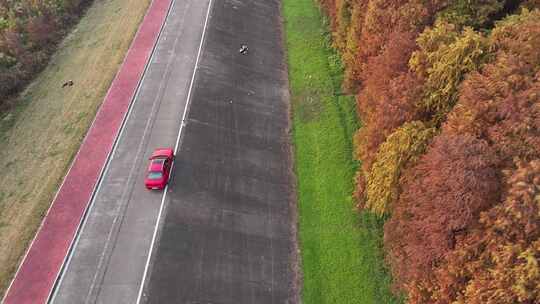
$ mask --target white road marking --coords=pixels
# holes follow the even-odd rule
[[[201,52],[204,41],[206,35],[206,31],[207,27],[213,0],[209,0],[207,12],[204,25],[200,43],[196,60],[191,80],[187,98],[186,100],[186,104],[180,125],[174,151],[175,156],[176,156],[179,145],[182,132],[184,126],[184,122],[187,114],[191,99],[191,95],[198,66]],[[140,286],[137,299],[137,304],[139,304],[141,300],[145,282],[147,275],[154,247],[155,242],[162,213],[168,189],[168,183],[164,190],[164,191],[160,207],[153,234],[150,247],[148,256]],[[171,173],[174,167],[174,161],[171,167]]]
[[[91,284],[84,303],[91,303],[92,294],[96,286],[97,280],[100,274],[100,269],[102,268],[106,258],[110,258],[107,251],[111,244],[112,237],[115,235],[114,231],[121,229],[121,221],[119,227],[116,227],[119,219],[123,221],[124,212],[119,211],[127,207],[128,200],[124,199],[128,194],[128,190],[133,190],[129,186],[135,176],[135,169],[138,169],[140,164],[142,153],[146,138],[155,121],[154,117],[156,115],[164,93],[164,87],[166,87],[168,75],[172,65],[172,63],[175,61],[173,57],[167,64],[162,82],[159,84],[158,93],[155,98],[148,118],[135,156],[135,160],[130,169],[127,182],[125,184],[127,185],[121,195],[120,202],[124,202],[127,204],[119,204],[115,213],[116,214],[108,234],[104,248],[101,255]],[[183,28],[185,19],[188,9],[186,8],[181,19],[183,21],[179,28]],[[172,50],[175,50],[179,40],[180,35],[178,35],[175,40]],[[175,0],[170,5],[170,9],[165,20],[166,20],[173,8],[176,2]],[[167,21],[165,21],[163,27],[165,28]],[[99,297],[99,292],[94,296]],[[106,266],[103,276],[107,270]],[[159,36],[156,44],[159,43]],[[153,55],[149,63],[153,59]]]
[[[142,76],[137,85],[135,94],[128,108],[128,111],[123,119],[120,127],[120,131],[113,145],[113,147],[108,157],[105,165],[99,175],[99,181],[97,186],[93,191],[89,205],[85,211],[77,232],[71,245],[69,254],[62,267],[54,287],[50,292],[47,303],[53,303],[57,295],[58,289],[64,278],[64,271],[69,265],[75,252],[72,248],[76,248],[80,239],[80,232],[82,232],[87,222],[87,215],[90,214],[93,208],[96,195],[100,190],[106,175],[109,169],[111,160],[113,159],[120,141],[124,132],[126,124],[134,108],[135,103],[138,98],[142,84],[145,78],[148,69],[154,57],[158,42],[165,26],[166,22],[163,22],[158,33],[155,43],[151,51],[151,55],[145,66]],[[172,3],[171,3],[168,9],[165,19],[166,20],[171,11]],[[138,35],[138,31],[134,38]],[[122,65],[125,63],[126,57]],[[93,120],[97,119],[97,115]],[[80,150],[76,153],[78,154]]]
[[[39,233],[54,204],[51,204],[48,209],[39,227],[25,253],[17,269],[17,270],[6,291],[3,298],[0,303],[4,303],[5,300],[14,281],[17,276]],[[128,110],[123,119],[120,128],[120,132],[113,144],[113,148],[109,153],[105,166],[101,170],[100,174],[98,175],[100,180],[97,187],[93,190],[99,189],[101,182],[101,178],[107,172],[109,161],[113,154],[117,143],[122,134],[124,125],[131,112],[132,104],[128,105]],[[65,182],[67,177],[71,171],[80,153],[81,149],[79,149],[70,165],[66,174],[53,198],[52,202],[54,202],[59,194]],[[97,113],[93,119],[91,124],[81,143],[81,147],[84,144],[91,130],[94,125],[99,113],[99,109]],[[78,226],[78,230],[79,232],[84,223],[87,213],[91,207],[91,203],[83,213],[83,216]],[[70,253],[67,260],[65,260],[59,273],[60,279],[61,281],[63,270],[67,262],[70,260],[72,253]],[[74,242],[77,243],[78,239],[78,233],[77,231],[70,245],[70,249],[74,247]],[[138,94],[139,88],[142,81],[141,79],[137,85],[136,94]],[[51,301],[52,289],[49,294],[47,304]],[[149,61],[145,66],[143,73],[144,74],[149,65]],[[152,50],[152,57],[157,44],[156,42]],[[163,24],[158,35],[158,40],[163,28]],[[91,200],[93,200],[93,196],[97,191],[92,192]],[[125,62],[127,57],[124,57],[121,67]],[[105,96],[109,95],[110,87],[108,91]],[[134,37],[138,35],[138,30],[136,34]],[[59,284],[55,283],[55,287]]]

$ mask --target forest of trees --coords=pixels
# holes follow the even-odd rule
[[[393,275],[395,291],[406,296],[408,303],[495,303],[499,304],[540,303],[540,5],[540,1],[468,0],[319,0],[331,23],[334,45],[341,55],[345,66],[344,90],[356,96],[358,114],[363,126],[354,137],[356,156],[362,163],[356,178],[356,196],[361,212],[373,212],[385,219],[384,240],[387,261]]]
[[[4,104],[7,97],[17,93],[25,85],[40,71],[44,68],[60,40],[71,26],[78,20],[82,11],[87,7],[91,0],[0,0],[0,107]]]

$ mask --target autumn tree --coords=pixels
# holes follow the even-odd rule
[[[486,144],[493,153],[489,156],[499,160],[488,167],[495,172],[514,170],[513,159],[529,161],[540,158],[540,58],[537,51],[540,46],[540,12],[524,10],[521,14],[513,16],[499,23],[489,37],[489,49],[494,55],[492,60],[477,72],[472,72],[463,83],[459,92],[459,102],[451,112],[442,129],[441,138],[464,136],[473,138]],[[539,282],[534,276],[536,264],[529,263],[538,257],[535,242],[532,247],[522,247],[522,241],[517,247],[511,244],[481,253],[490,241],[477,239],[491,227],[496,227],[501,220],[493,217],[488,221],[482,216],[483,225],[471,224],[453,234],[449,244],[456,244],[446,248],[434,261],[432,266],[424,268],[423,273],[406,277],[412,279],[406,288],[411,303],[499,303],[536,303],[537,295],[530,292]],[[408,256],[412,249],[406,244],[391,244],[399,241],[399,235],[410,235],[408,218],[415,218],[416,207],[397,212],[398,217],[392,218],[387,231],[388,246],[395,252],[392,256]],[[534,171],[532,165],[519,168],[516,176],[522,176],[499,186],[498,190],[504,192],[515,183],[519,184],[525,171]],[[500,210],[497,199],[488,199],[486,195],[483,206],[494,205],[493,210]],[[405,193],[418,184],[405,182],[402,186]],[[408,194],[402,194],[396,208],[406,208],[399,203],[406,202]],[[524,216],[538,211],[522,210],[518,213]],[[407,223],[405,230],[398,233],[400,224]],[[531,227],[531,234],[538,233],[539,226]],[[434,206],[440,204],[440,198],[432,198]],[[418,193],[417,203],[423,200],[422,194]],[[455,198],[462,198],[461,194],[454,194]],[[461,250],[464,246],[470,249]],[[428,230],[428,235],[434,234]],[[476,231],[471,235],[470,230]]]
[[[415,0],[411,1],[403,0],[320,0],[321,7],[330,20],[334,45],[340,52],[345,62],[345,72],[344,87],[346,91],[357,92],[361,87],[361,80],[364,68],[366,68],[368,60],[372,57],[377,56],[387,43],[391,42],[390,35],[394,32],[410,32],[419,33],[425,25],[431,23],[434,18],[434,12],[446,6],[446,0],[433,0],[429,1]]]
[[[417,39],[419,50],[412,55],[409,63],[412,70],[425,80],[423,97],[419,103],[419,107],[428,115],[433,116],[436,122],[442,122],[457,101],[459,86],[467,73],[477,70],[485,62],[488,46],[487,39],[470,28],[466,28],[461,32],[457,31],[456,26],[439,20],[434,27],[426,29]]]
[[[540,9],[540,0],[526,0],[521,2],[521,7],[529,9]]]
[[[350,27],[352,14],[352,0],[336,0],[336,10],[335,27],[333,33],[333,42],[338,51],[343,54],[346,46],[347,33],[348,33]]]
[[[499,197],[499,178],[495,168],[497,159],[486,142],[468,135],[460,136],[443,134],[436,137],[425,155],[420,158],[415,166],[405,172],[401,179],[402,192],[392,211],[392,216],[385,225],[384,243],[388,253],[388,259],[398,286],[410,290],[416,283],[427,279],[436,265],[454,248],[456,238],[476,223],[480,212],[490,207]]]
[[[399,186],[398,184],[401,173],[406,167],[414,164],[419,156],[423,154],[429,142],[436,132],[435,128],[426,127],[425,124],[419,121],[414,121],[403,125],[387,137],[386,141],[380,146],[370,173],[367,178],[367,187],[365,203],[365,207],[375,213],[381,216],[387,214],[398,197],[399,191]]]
[[[360,38],[362,32],[365,14],[369,0],[357,0],[352,3],[350,10],[350,20],[349,25],[346,30],[346,37],[342,52],[342,56],[345,67],[344,72],[344,78],[343,87],[345,91],[350,92],[356,91],[360,87],[361,71],[361,65],[356,61],[359,47],[362,44]]]
[[[336,0],[319,0],[318,2],[320,3],[321,7],[327,15],[333,24],[334,24],[336,17]]]
[[[409,71],[408,60],[416,48],[416,37],[425,24],[429,22],[431,12],[437,9],[441,5],[439,1],[426,2],[420,1],[384,1],[380,0],[370,2],[361,16],[365,16],[360,35],[356,32],[348,38],[359,40],[358,44],[347,41],[357,55],[346,54],[348,64],[352,63],[353,67],[346,67],[345,84],[349,81],[360,83],[362,87],[357,96],[357,108],[360,118],[364,123],[364,127],[360,129],[354,138],[357,158],[362,161],[362,170],[357,173],[355,197],[361,201],[364,197],[365,182],[369,173],[379,147],[394,130],[406,122],[419,119],[416,101],[421,98],[422,79]],[[351,80],[349,76],[360,77]],[[353,18],[355,11],[353,5]]]
[[[456,1],[451,1],[449,6],[447,7],[438,14],[440,19],[442,19],[459,27],[470,26],[468,27],[479,28],[485,26],[491,21],[491,17],[495,15],[504,8],[505,0],[458,0]]]
[[[523,164],[518,164],[518,168],[508,177],[507,186],[509,190],[503,203],[497,205],[481,215],[480,224],[469,234],[459,239],[455,250],[448,254],[444,262],[435,272],[435,279],[425,281],[410,294],[412,303],[433,303],[480,304],[486,303],[509,304],[531,304],[540,303],[540,159]]]
[[[381,55],[371,59],[365,73],[368,78],[364,84],[365,88],[357,97],[358,111],[364,122],[365,126],[359,130],[355,137],[358,158],[362,160],[362,167],[365,174],[369,174],[373,160],[380,144],[384,142],[388,135],[405,122],[413,120],[417,117],[415,103],[421,92],[421,84],[417,78],[408,73],[407,60],[414,49],[414,34],[397,32],[392,35],[394,41],[387,46]]]
[[[503,161],[506,167],[511,167],[514,158],[530,160],[540,157],[540,58],[538,50],[540,49],[540,11],[523,11],[523,13],[512,17],[499,24],[494,30],[490,38],[493,42],[491,47],[496,51],[496,59],[491,63],[487,65],[479,72],[474,72],[463,84],[458,105],[450,114],[443,132],[462,133],[468,133],[488,141],[495,149]]]
[[[407,293],[411,303],[489,303],[489,298],[498,299],[493,303],[538,303],[530,286],[538,286],[532,261],[538,260],[537,245],[526,247],[508,247],[511,251],[492,256],[499,260],[476,257],[466,266],[473,254],[481,254],[485,242],[451,261],[446,257],[458,255],[457,250],[476,229],[477,237],[488,227],[479,222],[481,212],[496,207],[511,186],[501,172],[515,171],[514,159],[520,159],[527,162],[540,158],[540,51],[540,12],[526,10],[496,23],[495,28],[491,29],[495,21],[517,8],[518,2],[498,0],[472,1],[418,0],[320,0],[332,23],[332,37],[345,65],[344,90],[356,94],[358,114],[364,126],[355,135],[356,156],[363,164],[356,177],[357,186],[355,196],[370,210],[391,216],[385,227],[385,245],[397,284]],[[494,272],[475,277],[474,270],[483,263],[490,263]],[[511,285],[492,276],[502,272],[516,282],[528,282]],[[520,1],[525,8],[539,7],[537,0]],[[420,156],[431,136],[430,132],[439,133],[428,146],[426,155]],[[503,288],[513,288],[509,298],[500,298]],[[503,259],[508,257],[517,264],[515,269]],[[466,274],[456,274],[461,267],[469,267]],[[522,252],[514,257],[515,250]]]
[[[0,99],[4,99],[8,95],[14,94],[21,88],[38,72],[45,66],[56,45],[69,27],[76,21],[81,12],[91,1],[87,0],[66,0],[62,1],[52,0],[35,1],[31,0],[21,0],[17,1],[0,1]]]

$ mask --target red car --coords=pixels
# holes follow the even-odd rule
[[[173,149],[169,148],[159,148],[155,150],[150,158],[150,163],[148,168],[148,172],[145,179],[145,184],[146,188],[151,189],[164,189],[167,184],[169,180],[172,163],[174,159],[174,153]]]

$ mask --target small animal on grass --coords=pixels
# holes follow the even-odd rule
[[[62,84],[62,88],[65,88],[67,86],[73,86],[74,84],[75,83],[71,80],[69,80],[67,81]]]

